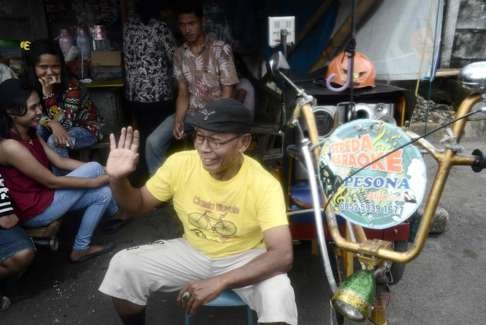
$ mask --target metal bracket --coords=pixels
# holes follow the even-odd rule
[[[452,129],[449,127],[445,129],[446,133],[440,141],[440,143],[444,145],[446,149],[452,150],[456,153],[460,153],[460,152],[464,151],[464,147],[460,145],[457,141],[457,137],[453,134]]]
[[[370,252],[376,253],[380,249],[384,248],[388,249],[392,247],[391,242],[377,239],[371,239],[373,240],[368,240],[364,242],[360,243],[360,252],[358,256],[359,261],[364,265],[366,269],[371,270],[375,269],[379,266],[383,264],[383,260],[374,256],[369,256],[364,252]]]
[[[304,105],[308,104],[312,106],[316,106],[316,100],[312,95],[308,95],[304,90],[300,89],[297,99],[296,104],[297,108],[294,109],[294,113],[289,123],[290,126],[293,127],[297,126],[299,122],[298,119],[299,114],[300,116],[300,110]]]
[[[311,106],[315,106],[316,104],[316,100],[313,96],[304,92],[298,97],[297,101],[297,105],[302,106],[306,104],[310,104]]]

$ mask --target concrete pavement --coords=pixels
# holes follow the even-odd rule
[[[473,173],[470,168],[456,167],[451,173],[441,204],[451,215],[449,230],[444,234],[429,239],[422,254],[408,265],[402,281],[392,288],[392,297],[389,313],[389,323],[402,325],[415,324],[433,325],[484,324],[486,312],[486,281],[483,274],[486,269],[486,240],[484,234],[486,227],[486,171],[480,174]],[[8,311],[0,314],[0,325],[49,325],[54,324],[111,325],[120,324],[111,305],[110,299],[96,291],[109,262],[109,254],[77,265],[67,263],[68,244],[64,251],[57,253],[40,251],[33,266],[25,276],[19,286],[19,295],[22,299],[14,304]],[[296,262],[290,276],[294,284],[299,310],[299,323],[303,325],[328,324],[328,291],[323,271],[318,258],[310,255],[310,245],[303,244],[295,247]],[[113,241],[117,243],[117,250],[162,238],[172,238],[179,233],[178,223],[170,216],[172,210],[165,208],[150,216],[132,222],[116,234],[96,236],[99,242]],[[147,311],[147,324],[183,324],[183,312],[175,303],[175,294],[156,294],[150,301]],[[246,324],[244,309],[228,310],[202,310],[194,320],[194,324]],[[475,148],[486,150],[486,141],[469,141],[465,144],[468,152]],[[434,174],[432,168],[428,175]]]

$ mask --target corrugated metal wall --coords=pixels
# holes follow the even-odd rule
[[[442,61],[441,67],[459,68],[471,62],[482,60],[486,60],[486,0],[447,0],[447,11],[446,24],[443,37],[442,53],[441,57]]]

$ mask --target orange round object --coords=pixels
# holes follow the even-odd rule
[[[356,52],[354,57],[353,80],[353,88],[375,87],[376,70],[374,65],[365,55],[360,52]],[[347,79],[348,59],[348,55],[344,52],[342,52],[329,63],[326,75],[326,80],[331,74],[335,74],[335,77],[330,81],[341,86],[345,84]]]

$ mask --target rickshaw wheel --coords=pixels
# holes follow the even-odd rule
[[[390,270],[392,277],[392,281],[388,284],[392,285],[396,284],[402,279],[405,269],[406,264],[402,263],[399,263],[393,262]],[[394,250],[399,252],[403,252],[407,251],[408,247],[408,241],[404,240],[406,241],[397,241],[393,242],[394,248]]]

